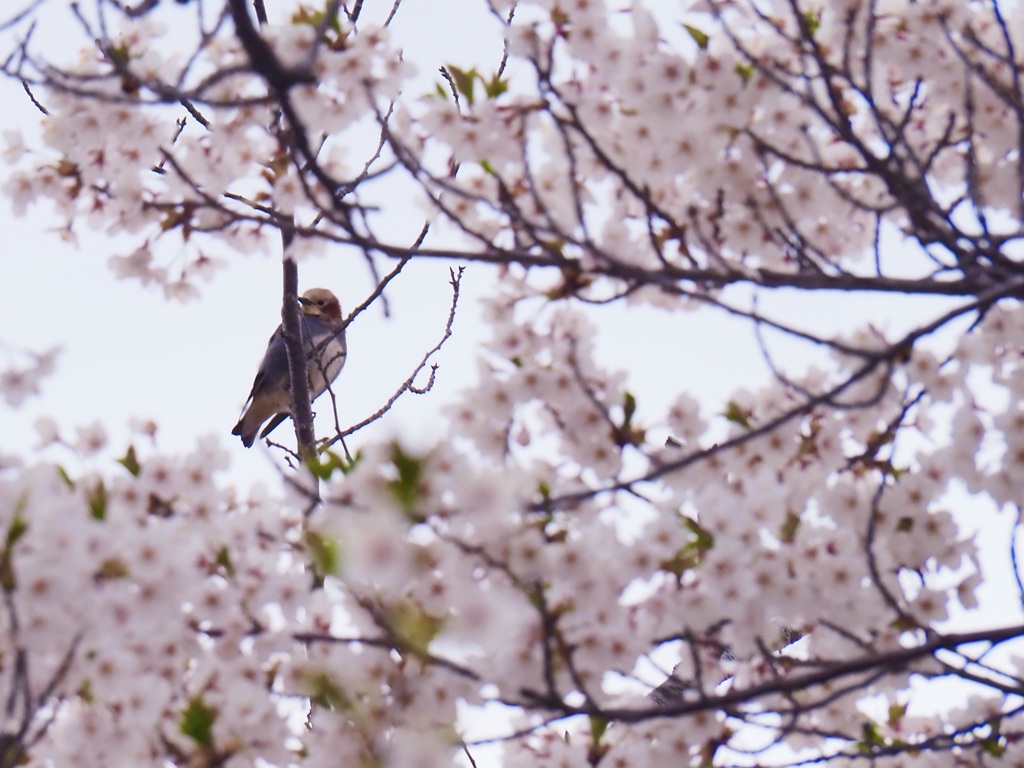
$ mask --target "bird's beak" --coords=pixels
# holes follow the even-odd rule
[[[303,297],[298,297],[298,301],[301,305],[306,306],[310,306],[313,302],[310,300]]]

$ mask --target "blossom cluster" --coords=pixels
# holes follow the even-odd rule
[[[1015,473],[1020,393],[1005,407],[954,420],[954,434],[927,447],[897,452],[897,443],[922,444],[928,412],[971,396],[964,362],[945,365],[921,352],[879,384],[886,390],[872,419],[861,410],[818,409],[679,471],[633,485],[638,495],[579,493],[612,485],[747,434],[788,410],[790,396],[778,385],[736,396],[737,412],[713,418],[683,394],[661,423],[624,418],[622,375],[601,369],[590,354],[593,330],[580,315],[556,307],[531,324],[514,321],[516,306],[535,301],[508,288],[495,301],[493,340],[485,351],[492,370],[454,409],[452,439],[414,450],[397,443],[366,446],[355,466],[322,487],[323,502],[306,520],[307,492],[299,484],[283,495],[256,487],[246,496],[216,479],[229,467],[226,453],[211,439],[180,458],[128,451],[116,472],[70,471],[50,461],[6,469],[3,475],[5,632],[14,649],[27,649],[26,667],[6,666],[3,685],[17,691],[19,674],[44,681],[47,693],[30,720],[40,736],[30,764],[71,764],[85,749],[109,766],[218,758],[227,764],[328,765],[345,754],[355,763],[449,765],[457,753],[460,709],[500,702],[530,712],[533,706],[575,708],[581,696],[600,709],[650,710],[649,700],[622,697],[620,680],[639,673],[638,662],[688,642],[674,673],[694,696],[715,696],[724,680],[737,690],[798,677],[807,666],[862,654],[898,652],[947,619],[953,607],[974,608],[983,575],[976,546],[941,502],[954,480],[1002,501],[1005,473]],[[872,719],[857,704],[866,698],[905,702],[913,677],[937,672],[930,654],[845,691],[829,687],[763,697],[755,709],[716,716],[713,710],[565,739],[544,729],[506,745],[507,764],[585,765],[597,743],[612,765],[642,765],[669,755],[684,761],[745,739],[736,722],[806,699],[793,748],[813,747],[814,732],[857,741]],[[1009,332],[1015,312],[996,308],[954,355],[965,361],[976,347],[1001,350],[991,379],[1016,393],[1021,365]],[[998,698],[970,703],[959,724],[918,714],[875,726],[908,743],[979,726],[999,713]],[[980,460],[985,432],[1003,436],[1007,450],[986,467]],[[55,451],[67,450],[54,425],[45,425]],[[825,378],[844,374],[844,359]]]
[[[537,85],[511,90],[506,97],[459,104],[438,100],[409,130],[408,146],[424,141],[461,165],[457,180],[434,167],[432,192],[437,206],[481,240],[538,254],[557,252],[584,267],[625,277],[643,270],[700,268],[725,274],[855,269],[872,250],[882,220],[927,239],[936,223],[916,210],[915,195],[953,201],[959,189],[973,190],[965,205],[940,201],[928,217],[958,212],[957,226],[977,231],[979,218],[992,235],[1012,236],[1014,226],[997,221],[992,214],[1018,211],[1020,198],[1012,75],[1021,62],[1020,8],[1011,5],[1001,16],[986,4],[945,0],[832,3],[770,4],[704,2],[678,18],[667,19],[656,5],[635,2],[622,14],[610,14],[604,2],[583,0],[571,3],[521,3],[507,35],[510,53]],[[900,268],[911,274],[920,267],[913,259],[901,259]],[[671,26],[684,26],[691,39],[679,41]],[[657,302],[660,294],[644,291],[643,298]]]
[[[267,253],[273,241],[265,228],[282,210],[295,217],[297,226],[311,228],[310,237],[300,236],[290,254],[296,258],[323,245],[318,239],[338,237],[329,219],[314,230],[325,209],[330,211],[336,190],[324,190],[291,162],[268,100],[267,86],[246,69],[246,52],[233,34],[211,36],[190,59],[176,45],[176,29],[150,16],[124,23],[97,51],[86,49],[67,70],[46,70],[41,141],[27,140],[18,132],[7,132],[5,158],[13,167],[2,185],[16,215],[21,216],[31,205],[51,205],[68,239],[83,227],[111,235],[126,234],[138,245],[127,253],[111,257],[110,265],[119,276],[162,287],[166,297],[185,301],[198,297],[198,284],[224,266],[223,249],[246,253]],[[367,140],[365,126],[375,124],[374,110],[386,108],[411,70],[389,43],[386,29],[355,31],[350,26],[337,28],[331,41],[314,45],[315,21],[299,12],[293,22],[268,30],[267,41],[284,67],[307,63],[319,85],[296,86],[289,95],[297,115],[311,127],[309,142],[325,130],[331,138],[314,147],[317,167],[338,189],[352,184],[362,160],[347,157],[376,142]],[[185,115],[167,105],[188,104]]]
[[[54,372],[58,353],[56,348],[43,353],[23,355],[17,357],[28,358],[26,362],[12,362],[0,372],[0,394],[8,406],[18,407],[30,397],[39,394],[42,380]]]
[[[208,439],[189,455],[176,458],[126,456],[119,474],[74,473],[48,461],[7,468],[0,482],[4,533],[4,688],[20,701],[11,728],[25,724],[38,745],[26,755],[33,765],[74,764],[86,753],[99,765],[144,765],[236,744],[239,755],[282,755],[285,726],[268,691],[274,677],[262,669],[273,645],[267,606],[292,615],[303,587],[301,571],[282,564],[280,541],[290,526],[279,505],[230,498],[214,481],[214,473],[226,467],[227,455]],[[244,643],[255,626],[268,625],[266,635]],[[23,663],[13,661],[17,650],[26,655]],[[197,730],[181,727],[192,717]]]

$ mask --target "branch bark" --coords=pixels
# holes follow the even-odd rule
[[[304,460],[315,454],[315,437],[308,379],[306,353],[302,335],[302,319],[300,315],[298,300],[298,274],[296,262],[289,256],[289,249],[294,237],[294,229],[282,223],[283,268],[282,327],[288,362],[292,415],[299,454]]]

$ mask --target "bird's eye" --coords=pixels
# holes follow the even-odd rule
[[[325,305],[326,301],[322,299],[317,301],[317,305],[322,307],[323,306]]]

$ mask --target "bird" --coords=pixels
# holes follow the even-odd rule
[[[340,302],[330,290],[323,288],[309,289],[299,297],[302,340],[306,356],[311,402],[324,392],[339,374],[347,358],[347,346]],[[244,447],[252,447],[258,432],[260,438],[264,438],[291,415],[291,403],[288,366],[283,329],[280,325],[271,337],[242,414],[232,431],[233,435],[241,437]],[[269,418],[269,424],[260,431]]]

